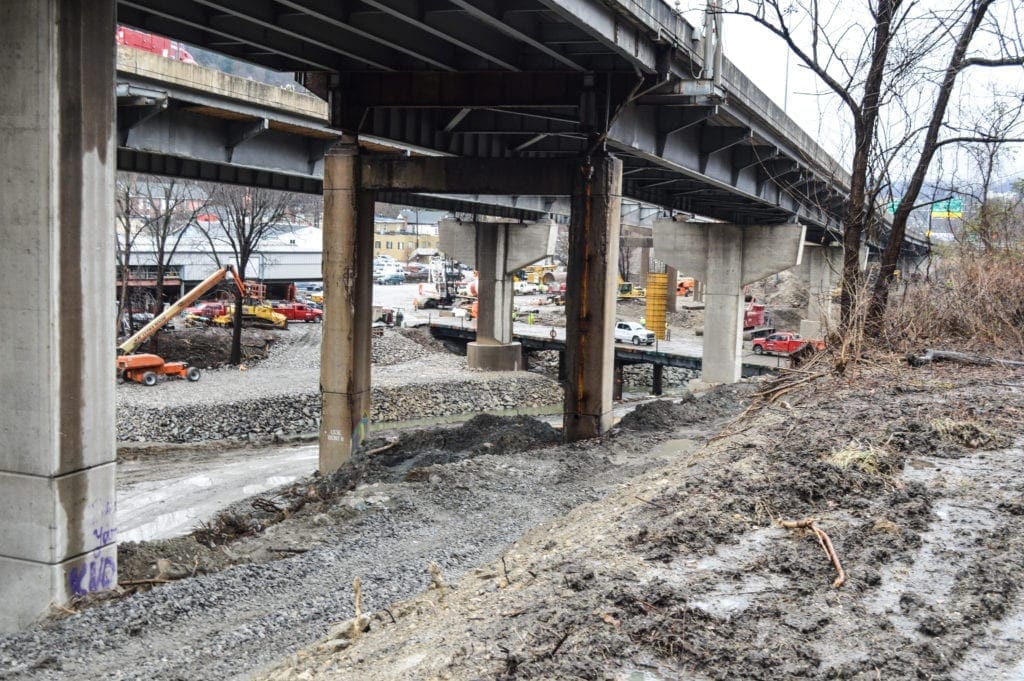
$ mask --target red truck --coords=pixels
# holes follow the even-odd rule
[[[283,315],[290,321],[298,321],[318,323],[322,321],[323,311],[319,309],[303,303],[274,303],[272,307],[274,311]]]
[[[228,313],[228,305],[222,302],[216,301],[199,301],[194,305],[186,308],[183,312],[187,315],[194,315],[211,319]]]
[[[806,339],[796,333],[788,332],[773,333],[765,338],[757,338],[752,341],[754,354],[760,354],[769,353],[792,354],[809,345],[818,350],[824,349],[825,345],[824,340],[816,340]]]

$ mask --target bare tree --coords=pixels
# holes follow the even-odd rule
[[[1014,18],[1015,6],[1008,0],[962,0],[948,8],[932,9],[911,0],[870,0],[864,16],[850,21],[848,8],[824,5],[817,0],[735,0],[725,13],[749,17],[782,39],[798,60],[812,72],[839,101],[849,117],[853,135],[850,192],[843,223],[844,262],[841,304],[844,329],[860,328],[861,320],[853,320],[855,296],[865,286],[858,263],[860,246],[873,228],[879,228],[883,194],[890,192],[894,165],[913,168],[888,230],[888,241],[866,313],[869,328],[874,328],[884,312],[909,218],[915,207],[936,149],[955,140],[942,138],[949,101],[960,74],[970,67],[993,67],[1024,64],[1024,56]],[[1007,30],[1000,22],[1008,10],[1014,30]],[[990,49],[994,56],[974,54],[979,49]]]
[[[955,177],[939,191],[946,196],[963,196],[969,200],[958,239],[966,247],[973,248],[979,246],[987,252],[1019,248],[1022,225],[1020,221],[1021,197],[1013,192],[1006,192],[996,196],[997,184],[1007,162],[1016,156],[1013,144],[1024,140],[1024,102],[1018,93],[1001,93],[993,90],[991,97],[992,105],[975,111],[975,117],[968,125],[955,130],[955,134],[974,138],[975,142],[965,143],[962,155],[967,161],[966,178]]]
[[[242,187],[230,185],[211,185],[208,190],[209,198],[209,211],[218,216],[219,226],[203,228],[214,250],[225,249],[232,254],[240,277],[244,282],[251,261],[259,252],[266,239],[290,229],[281,224],[294,200],[293,194],[260,188]],[[236,292],[236,300],[230,363],[236,365],[241,363],[241,331],[244,299],[242,292]]]
[[[121,281],[117,311],[117,333],[123,332],[120,326],[127,310],[128,332],[134,332],[134,326],[129,304],[132,255],[135,242],[145,225],[144,218],[138,210],[138,205],[135,199],[135,176],[119,174],[115,185],[115,212],[117,221],[115,239],[115,258]]]
[[[206,209],[207,195],[197,184],[174,179],[166,180],[151,178],[139,185],[138,200],[144,204],[142,210],[148,215],[143,228],[153,247],[156,268],[155,275],[156,300],[153,313],[158,315],[162,310],[164,283],[167,270],[178,249],[182,239],[191,227],[197,225],[197,218]]]

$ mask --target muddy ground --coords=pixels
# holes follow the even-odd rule
[[[693,403],[655,404],[621,425],[659,428],[676,416],[674,436],[655,445],[671,462],[627,480],[610,494],[526,533],[498,559],[385,610],[368,608],[368,630],[355,638],[352,626],[338,626],[318,644],[280,662],[268,678],[411,679],[1024,679],[1024,606],[1019,589],[1024,562],[1024,456],[1019,448],[1024,379],[1006,370],[937,366],[914,370],[891,363],[860,369],[852,379],[792,373],[775,392],[696,451],[682,426]],[[781,528],[778,521],[811,518],[829,535],[847,578],[836,588],[837,572],[811,531]],[[622,435],[612,435],[598,445],[614,449]],[[444,466],[430,473],[446,480]]]
[[[185,539],[121,546],[121,588],[25,632],[0,638],[0,678],[37,679],[92,678],[214,679],[247,677],[369,679],[1024,679],[1024,608],[1019,583],[1024,564],[1024,459],[1020,447],[1024,376],[1006,370],[939,365],[914,369],[890,361],[858,367],[852,377],[816,376],[821,366],[787,374],[782,384],[744,384],[644,405],[598,441],[558,445],[549,426],[533,419],[481,417],[462,426],[377,439],[368,454],[335,476],[310,478],[246,501]],[[848,578],[835,588],[836,572],[812,532],[779,528],[778,521],[812,517],[828,533]],[[360,578],[364,633],[352,636],[353,579]]]
[[[430,583],[424,566],[435,562],[449,580],[495,558],[527,530],[559,518],[582,503],[595,500],[627,479],[670,461],[679,447],[660,449],[667,436],[655,430],[625,431],[591,442],[570,445],[552,444],[558,435],[548,424],[531,419],[479,417],[457,428],[421,430],[414,438],[407,433],[373,443],[378,450],[334,477],[312,477],[236,505],[222,521],[212,522],[188,538],[120,546],[120,589],[73,605],[74,615],[61,611],[54,619],[21,633],[0,638],[0,678],[55,679],[83,678],[208,679],[247,678],[321,638],[332,624],[351,613],[353,578],[363,579],[363,607],[376,611],[419,592]],[[706,401],[702,421],[691,428],[687,447],[692,449],[745,406],[742,387],[722,389],[729,397]],[[200,470],[201,452],[188,457]]]

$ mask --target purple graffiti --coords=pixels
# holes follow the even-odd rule
[[[105,528],[98,528],[93,530],[93,536],[102,544],[106,544],[111,543],[116,535],[116,527],[107,527]]]
[[[116,563],[114,558],[110,556],[102,556],[99,551],[93,553],[92,557],[78,566],[71,567],[68,573],[68,583],[69,589],[73,595],[79,596],[84,594],[113,588],[116,584]]]

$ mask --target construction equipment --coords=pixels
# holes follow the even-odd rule
[[[275,311],[272,306],[264,302],[266,291],[266,286],[258,282],[246,281],[239,284],[243,299],[242,312],[242,324],[246,326],[269,327],[281,329],[287,328],[288,316]],[[221,326],[232,326],[234,322],[234,305],[228,305],[224,313],[215,317],[211,320],[213,324]]]
[[[752,298],[746,302],[744,313],[743,330],[743,336],[745,340],[764,337],[773,333],[775,329],[770,317],[765,310],[765,305],[757,303]]]
[[[147,353],[138,353],[117,357],[116,362],[117,374],[120,380],[131,380],[149,386],[155,385],[159,375],[170,376],[176,376],[193,382],[198,381],[201,376],[200,370],[183,362],[166,362],[158,355]]]
[[[184,378],[190,381],[197,381],[201,377],[198,368],[189,366],[183,362],[166,362],[158,355],[146,353],[135,354],[135,350],[151,337],[172,319],[201,296],[224,280],[228,274],[232,276],[239,291],[244,293],[245,287],[234,267],[229,265],[219,269],[117,347],[116,369],[119,380],[131,380],[149,386],[154,385],[160,375]]]
[[[525,280],[529,283],[535,284],[545,288],[557,282],[556,271],[558,266],[554,265],[528,265],[521,271],[525,273]]]
[[[242,303],[242,322],[244,326],[271,327],[281,329],[287,328],[288,317],[281,313],[274,310],[272,306],[262,302],[256,303]],[[212,319],[213,324],[226,327],[232,326],[234,322],[234,305],[229,305],[226,313]]]
[[[463,276],[455,261],[436,256],[431,259],[429,270],[429,281],[419,285],[419,293],[421,297],[414,300],[415,307],[425,309],[450,309],[454,305],[458,295],[457,290]]]
[[[679,277],[677,284],[676,291],[676,296],[688,296],[695,287],[695,279],[692,277]]]
[[[636,286],[633,283],[625,281],[619,276],[618,283],[617,298],[620,300],[628,299],[636,300],[646,298],[646,292],[645,288]]]

